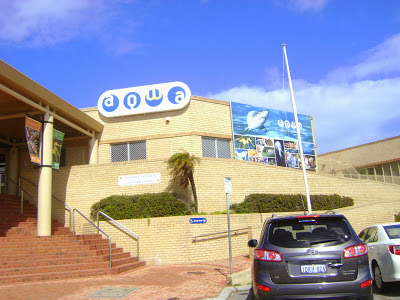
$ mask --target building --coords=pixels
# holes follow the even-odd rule
[[[229,196],[230,203],[241,203],[250,193],[272,193],[305,194],[303,175],[297,157],[298,147],[293,136],[294,127],[289,113],[262,108],[256,112],[238,104],[239,112],[232,108],[232,103],[195,96],[188,97],[186,88],[178,85],[173,87],[175,94],[184,93],[185,103],[173,110],[167,109],[130,115],[125,113],[123,106],[129,110],[136,107],[139,101],[159,101],[160,94],[153,89],[147,100],[141,89],[125,91],[123,97],[118,90],[102,96],[97,107],[78,109],[0,60],[0,153],[1,191],[12,194],[19,193],[18,185],[24,189],[24,197],[38,207],[38,236],[45,236],[51,233],[51,218],[56,219],[80,234],[94,229],[79,213],[89,217],[91,206],[98,201],[111,195],[152,193],[172,191],[188,202],[193,201],[190,189],[184,190],[171,180],[165,161],[174,153],[185,150],[201,158],[194,175],[198,194],[199,211],[206,214],[207,222],[201,225],[190,225],[188,216],[149,219],[123,220],[123,225],[137,233],[141,239],[140,256],[150,263],[185,263],[226,257],[226,253],[220,251],[220,239],[193,242],[193,237],[209,233],[226,231],[226,217],[222,215],[207,215],[209,213],[227,211],[224,177],[231,177],[232,192]],[[335,176],[330,173],[319,172],[322,167],[316,152],[311,117],[301,116],[301,121],[306,133],[302,138],[307,161],[309,189],[311,194],[336,194],[352,197],[355,201],[355,207],[346,209],[346,215],[357,231],[372,222],[392,221],[394,213],[400,212],[399,200],[400,189],[398,185]],[[263,221],[268,216],[260,214],[232,215],[232,229],[252,227],[253,236],[257,237]],[[44,127],[42,138],[28,153],[26,129],[27,116]],[[53,129],[65,133],[58,170],[53,170]],[[246,243],[247,235],[238,234],[234,241],[234,256],[247,252]],[[115,241],[133,254],[138,250],[131,241],[114,230]],[[38,144],[43,158],[42,164],[32,163],[33,150]],[[122,107],[122,115],[106,116],[98,112],[104,109],[106,113],[121,112],[118,107]],[[281,155],[286,163],[278,164],[276,155]],[[276,121],[275,129],[266,121],[269,118]],[[278,139],[270,136],[283,128]],[[120,106],[116,105],[113,93],[118,97]],[[368,214],[370,218],[359,218],[360,214]],[[164,244],[160,250],[159,243]],[[172,255],[179,252],[181,256]]]
[[[395,184],[400,184],[400,136],[390,138],[381,140],[378,141],[323,154],[319,156],[320,168],[320,172],[337,173],[349,176]]]

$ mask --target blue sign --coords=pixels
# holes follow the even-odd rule
[[[187,85],[181,82],[171,82],[167,83],[113,90],[106,91],[99,97],[98,104],[98,109],[101,114],[106,117],[117,117],[156,112],[181,109],[189,104],[191,93]]]
[[[190,218],[189,221],[190,224],[199,224],[206,223],[207,221],[207,219],[205,218]]]

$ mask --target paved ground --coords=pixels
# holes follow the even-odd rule
[[[17,300],[37,300],[58,299],[62,300],[73,299],[101,299],[87,296],[106,288],[111,288],[104,290],[103,295],[109,295],[115,292],[123,293],[124,289],[138,289],[130,294],[120,299],[180,300],[185,299],[203,299],[216,297],[223,288],[226,287],[226,276],[229,275],[229,260],[215,261],[185,265],[177,265],[145,266],[127,273],[111,276],[102,276],[90,278],[74,279],[11,285],[0,285],[0,300]],[[233,273],[249,268],[251,262],[248,256],[241,256],[233,258]],[[102,299],[118,299],[119,294],[115,294],[114,298],[106,298],[102,297]]]

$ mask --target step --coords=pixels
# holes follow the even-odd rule
[[[108,261],[108,256],[106,261],[100,256],[87,256],[77,257],[72,257],[62,258],[44,259],[40,259],[40,257],[34,260],[29,257],[25,257],[24,259],[20,258],[17,260],[7,260],[0,263],[0,269],[10,269],[30,267],[52,266],[67,265],[75,264],[94,263],[98,263]]]
[[[46,281],[58,280],[62,279],[75,278],[92,277],[102,275],[106,275],[111,274],[110,268],[106,269],[84,270],[61,272],[41,273],[25,275],[7,276],[0,276],[0,285],[4,284],[25,283],[29,282]]]
[[[102,269],[109,268],[109,263],[102,261],[104,262],[84,263],[77,264],[61,265],[55,265],[28,267],[19,268],[5,269],[0,269],[0,276],[9,276],[24,275],[42,273],[64,272],[73,271],[87,270],[89,271],[95,269]]]

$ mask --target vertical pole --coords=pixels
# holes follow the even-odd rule
[[[312,208],[310,196],[309,191],[307,175],[305,166],[304,157],[301,138],[299,125],[298,121],[297,112],[293,90],[290,72],[289,67],[286,50],[286,44],[282,44],[283,49],[286,63],[290,93],[292,101],[293,111],[296,125],[298,140],[300,154],[304,180],[306,195],[307,199],[308,213],[311,214],[312,212]]]
[[[38,199],[38,222],[37,220],[38,228],[38,236],[51,236],[51,219],[52,207],[51,203],[52,185],[52,160],[53,138],[53,123],[54,117],[50,115],[49,109],[47,106],[47,111],[44,116],[43,127],[42,145],[42,149],[41,168],[39,172]]]
[[[232,254],[231,237],[230,220],[229,200],[229,195],[230,194],[226,193],[227,211],[227,216],[228,228],[228,232],[229,250],[229,254],[230,270],[230,274],[234,273],[233,272],[232,261]]]

